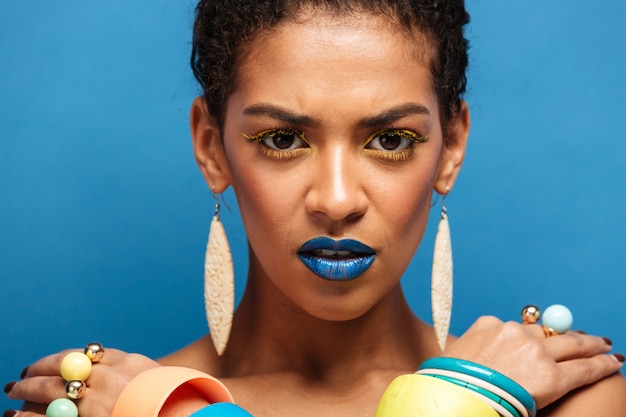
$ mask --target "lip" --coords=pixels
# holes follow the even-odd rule
[[[336,240],[326,237],[316,237],[304,243],[300,248],[298,252],[298,256],[305,266],[321,278],[332,281],[347,281],[352,280],[360,276],[370,267],[374,260],[376,255],[375,251],[368,246],[358,241],[351,239]]]

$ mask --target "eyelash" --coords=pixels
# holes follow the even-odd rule
[[[290,159],[300,155],[303,150],[307,149],[309,144],[305,137],[303,132],[299,130],[290,128],[278,128],[274,129],[270,129],[262,131],[253,135],[243,135],[248,141],[262,144],[262,151],[269,157],[276,159]],[[303,147],[281,150],[274,149],[265,143],[265,140],[273,138],[280,135],[292,135],[298,138],[307,145],[307,147]]]
[[[413,145],[428,142],[428,136],[419,134],[409,129],[397,128],[386,128],[375,132],[367,138],[365,145],[365,150],[369,153],[386,160],[393,162],[397,162],[406,160],[413,154]],[[302,151],[309,148],[309,144],[302,131],[290,128],[277,128],[262,131],[253,135],[243,134],[244,138],[251,142],[261,143],[262,147],[262,151],[269,157],[276,159],[290,159],[301,155]],[[399,151],[366,148],[370,143],[378,137],[383,135],[392,136],[399,136],[410,141],[410,145]],[[264,142],[280,135],[284,135],[296,137],[308,146],[282,150],[274,149]]]
[[[366,149],[368,152],[373,153],[377,156],[389,161],[396,162],[407,160],[412,155],[413,151],[414,145],[427,142],[429,137],[426,135],[421,135],[409,129],[397,128],[388,128],[386,129],[382,129],[369,136],[366,142]],[[367,147],[373,140],[382,135],[399,136],[410,141],[410,144],[406,148],[399,151],[395,151],[391,150],[385,151],[378,149],[372,149]]]

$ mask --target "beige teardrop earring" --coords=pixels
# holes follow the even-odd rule
[[[206,314],[211,338],[218,355],[222,355],[227,345],[231,329],[234,307],[234,276],[231,253],[223,225],[220,220],[220,206],[216,196],[215,210],[210,229],[205,258],[204,271],[204,293]]]
[[[443,196],[442,203],[441,215],[435,240],[432,271],[431,295],[433,323],[438,344],[442,351],[444,351],[449,330],[452,307],[453,283],[453,264],[450,231],[445,203],[447,193]],[[449,186],[446,191],[449,193]]]

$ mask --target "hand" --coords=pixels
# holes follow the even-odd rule
[[[514,322],[503,322],[494,317],[480,317],[470,329],[447,348],[443,355],[464,359],[484,365],[509,377],[521,385],[534,397],[538,410],[559,399],[572,390],[597,381],[618,371],[623,363],[613,355],[606,354],[611,350],[611,343],[606,339],[571,331],[564,334],[546,338],[540,325],[524,325]]]
[[[81,417],[109,417],[113,407],[120,393],[131,379],[140,373],[149,369],[160,365],[156,362],[144,356],[137,354],[131,354],[113,349],[107,349],[99,362],[93,364],[92,371],[86,382],[87,388],[84,396],[76,402]],[[58,398],[66,397],[65,386],[66,382],[60,375],[60,363],[65,355],[75,350],[69,350],[45,357],[29,366],[22,380],[15,383],[7,394],[10,399],[26,401],[18,417],[40,417],[45,415],[45,409],[50,402]]]

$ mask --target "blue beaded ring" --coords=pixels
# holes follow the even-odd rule
[[[573,317],[571,311],[566,307],[558,303],[547,308],[542,315],[542,323],[545,329],[552,335],[553,333],[560,334],[565,333],[571,329],[573,322]]]
[[[543,314],[541,312],[535,305],[526,305],[522,310],[522,324],[536,324],[542,317],[542,325],[545,337],[548,337],[566,333],[568,331],[572,328],[573,318],[571,311],[566,307],[557,303],[547,308]]]

